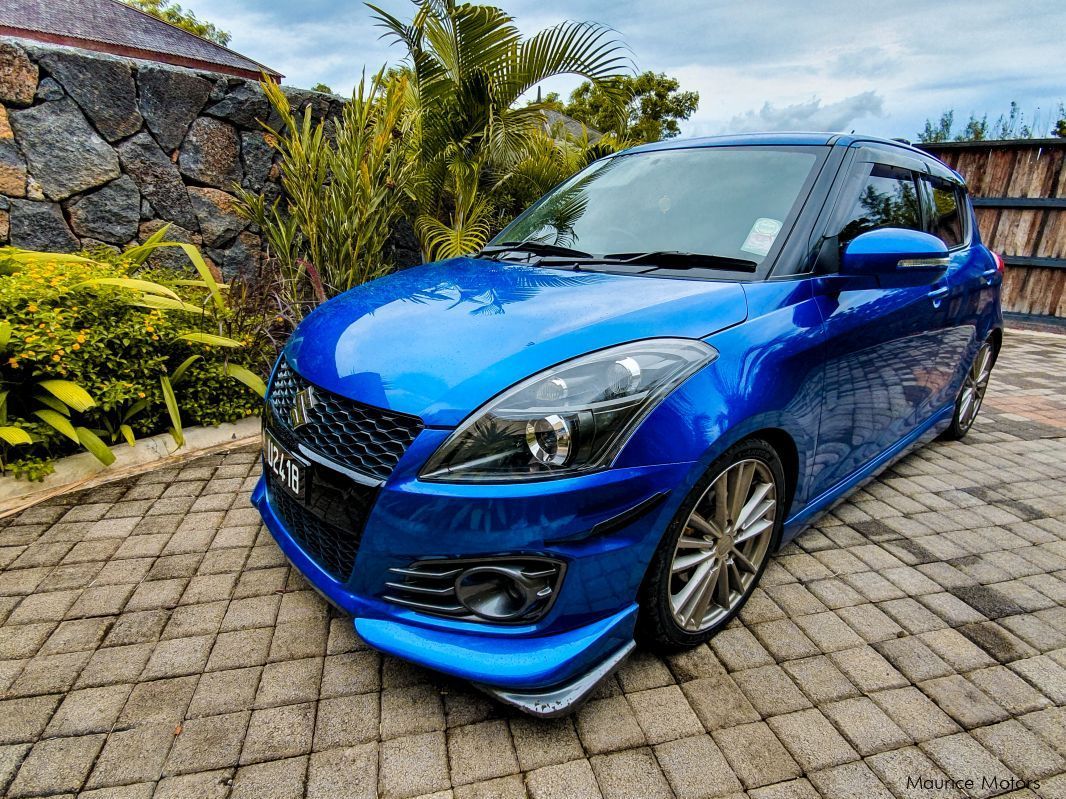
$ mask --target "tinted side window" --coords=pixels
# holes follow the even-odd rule
[[[932,199],[930,232],[940,238],[949,249],[963,244],[966,234],[963,212],[964,206],[959,188],[954,184],[932,177],[929,181]]]
[[[913,174],[908,170],[880,164],[873,164],[872,169],[850,211],[844,218],[845,222],[839,234],[839,241],[842,246],[864,232],[885,227],[890,227],[923,230],[917,187]]]

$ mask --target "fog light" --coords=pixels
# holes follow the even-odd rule
[[[539,603],[545,602],[552,595],[555,570],[551,569],[528,573],[517,567],[507,566],[486,565],[467,569],[456,578],[455,587],[456,597],[463,606],[479,617],[497,621],[514,619],[523,616]]]

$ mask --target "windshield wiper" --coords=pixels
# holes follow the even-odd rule
[[[615,253],[604,256],[605,261],[614,261],[632,264],[646,264],[663,269],[684,269],[707,268],[735,271],[752,272],[756,271],[758,264],[754,261],[713,254],[680,251],[662,250],[638,253]]]
[[[499,245],[487,246],[480,250],[476,255],[493,257],[512,252],[523,252],[538,255],[561,256],[570,256],[578,258],[590,258],[591,254],[576,249],[534,241],[508,242],[503,242]]]
[[[646,266],[652,269],[690,269],[707,268],[731,271],[754,272],[757,268],[757,263],[753,261],[712,254],[677,251],[652,251],[632,253],[616,253],[599,256],[560,258],[545,257],[537,263],[546,266],[560,266],[571,265],[578,269],[587,265],[613,265]]]

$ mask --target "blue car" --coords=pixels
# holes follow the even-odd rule
[[[597,161],[538,201],[477,254],[402,271],[347,292],[314,310],[293,333],[271,377],[264,421],[264,475],[252,498],[284,553],[324,597],[354,618],[355,631],[371,647],[474,683],[499,699],[539,716],[566,714],[636,647],[674,650],[703,643],[735,617],[758,583],[770,556],[833,504],[915,446],[939,436],[962,438],[974,423],[1000,346],[1002,261],[982,244],[962,177],[934,158],[905,144],[855,135],[759,134],[649,144]]]

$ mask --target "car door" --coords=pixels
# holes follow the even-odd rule
[[[943,326],[937,361],[943,365],[931,401],[934,408],[953,401],[965,372],[976,352],[978,324],[992,295],[989,286],[998,275],[995,266],[979,248],[974,247],[973,225],[963,185],[959,180],[948,174],[928,174],[920,177],[928,230],[942,240],[948,248],[950,264],[935,286],[945,291],[941,303]]]
[[[927,226],[922,187],[918,179],[925,166],[916,157],[872,148],[861,148],[854,154],[822,240],[819,270],[824,273],[815,280],[815,290],[820,296],[825,332],[824,392],[812,496],[819,496],[901,442],[926,421],[944,384],[951,381],[939,354],[948,317],[944,301],[949,292],[939,272],[924,271],[890,276],[842,275],[834,267],[848,242],[868,230],[886,227],[925,230]]]

